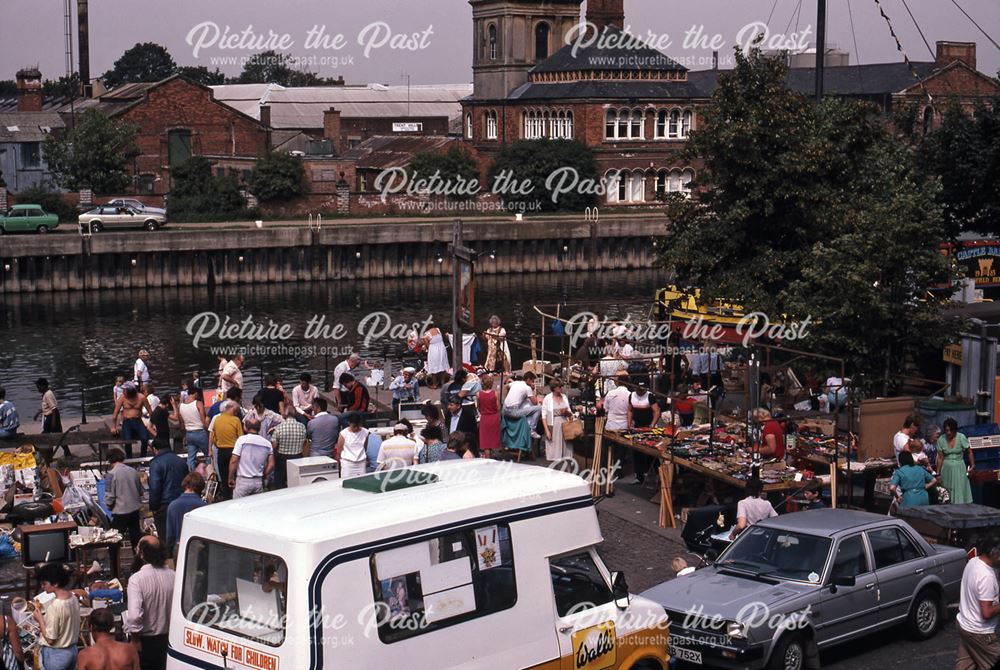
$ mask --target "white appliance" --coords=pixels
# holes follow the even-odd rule
[[[309,457],[289,460],[287,466],[288,486],[292,487],[340,478],[340,468],[338,463],[330,457],[321,456],[317,457]]]

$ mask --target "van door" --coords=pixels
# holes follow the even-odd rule
[[[618,633],[615,626],[619,613],[607,577],[599,566],[591,548],[550,558],[549,563],[556,615],[556,625],[560,648],[561,670],[599,670],[618,667]]]

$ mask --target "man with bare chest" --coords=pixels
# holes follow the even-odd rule
[[[120,433],[123,440],[129,442],[125,449],[128,459],[133,457],[131,440],[139,440],[141,444],[141,456],[146,457],[150,436],[148,431],[142,420],[142,413],[144,409],[151,414],[150,406],[146,396],[139,392],[135,385],[128,385],[116,402],[112,420],[112,433],[116,435]],[[122,419],[120,429],[118,422],[119,414]]]
[[[79,655],[76,666],[78,670],[139,670],[140,666],[138,653],[134,645],[116,641],[113,633],[114,621],[113,616],[108,609],[95,609],[89,617],[90,625],[94,641],[93,645],[82,650]]]

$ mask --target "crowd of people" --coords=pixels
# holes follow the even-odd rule
[[[893,436],[893,447],[898,467],[891,478],[891,489],[900,507],[910,507],[947,502],[955,504],[969,503],[973,501],[969,475],[975,468],[975,456],[966,435],[958,431],[958,422],[953,418],[947,418],[940,428],[932,427],[925,439],[920,436],[921,424],[918,416],[906,416],[901,429]]]

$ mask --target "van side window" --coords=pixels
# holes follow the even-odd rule
[[[551,577],[558,616],[563,617],[605,604],[614,600],[612,592],[589,552],[583,551],[573,554],[549,559]]]
[[[196,538],[188,543],[185,559],[182,609],[187,620],[231,634],[251,639],[272,646],[281,646],[285,636],[285,614],[288,578],[287,568],[282,558],[247,549]]]
[[[376,621],[380,640],[385,643],[392,643],[513,607],[517,598],[514,565],[509,526],[498,523],[446,533],[428,540],[373,554],[370,558]]]

